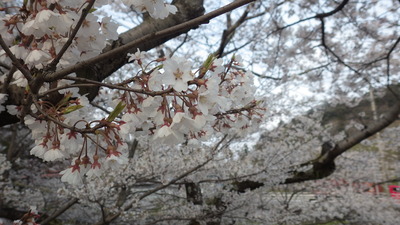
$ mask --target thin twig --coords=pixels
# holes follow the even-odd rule
[[[400,41],[400,37],[399,37],[389,51],[386,57],[387,65],[386,74],[387,72],[387,85],[391,84],[390,83],[390,56],[391,54],[399,43]]]
[[[189,33],[186,33],[183,41],[173,50],[169,56],[172,57],[178,49],[182,47],[186,42],[189,35],[187,34]]]
[[[34,80],[33,79],[33,77],[28,69],[25,68],[11,51],[9,47],[7,45],[2,37],[1,33],[0,35],[0,45],[6,53],[9,58],[10,58],[12,62],[22,73],[28,81]]]
[[[47,224],[58,217],[60,215],[70,208],[71,207],[78,202],[79,199],[78,198],[74,198],[69,201],[63,206],[58,210],[55,212],[50,216],[45,219],[46,220],[40,221],[40,223],[41,225],[45,225]]]
[[[93,102],[90,102],[91,105],[103,111],[108,114],[112,114],[110,113],[112,112],[103,107]]]
[[[70,34],[70,35],[67,41],[63,46],[57,55],[50,64],[49,63],[45,70],[48,71],[53,71],[57,68],[56,67],[60,60],[67,50],[76,36],[76,35],[81,27],[86,17],[89,13],[92,7],[95,2],[95,0],[90,0],[92,1],[87,1],[88,3],[87,7],[83,9],[82,8],[82,12],[81,16],[73,30]]]
[[[76,77],[66,77],[62,79],[77,81],[96,85],[99,86],[106,87],[111,89],[115,89],[127,91],[132,92],[149,95],[150,96],[154,96],[166,94],[172,92],[173,92],[172,88],[169,88],[162,91],[147,91],[140,89],[134,89],[120,86],[111,84],[104,83],[88,79],[84,78]],[[50,90],[45,93],[52,91],[53,90]]]

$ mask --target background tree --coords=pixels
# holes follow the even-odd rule
[[[107,15],[107,11],[91,11],[94,0],[75,3],[36,1],[24,2],[20,11],[11,7],[11,3],[4,2],[1,37],[2,106],[15,106],[0,109],[4,147],[2,151],[12,164],[2,162],[3,170],[2,216],[16,219],[25,206],[35,204],[43,215],[41,223],[46,224],[68,209],[64,221],[84,212],[81,207],[90,207],[86,210],[88,223],[106,224],[117,219],[119,223],[224,224],[235,223],[289,223],[338,221],[389,224],[395,221],[396,208],[391,206],[384,216],[366,216],[378,204],[380,213],[391,202],[356,192],[352,185],[328,190],[330,194],[309,204],[303,199],[292,201],[301,188],[284,185],[333,176],[341,177],[341,173],[363,176],[355,163],[355,168],[346,167],[346,160],[340,160],[348,150],[392,124],[397,119],[400,109],[397,89],[399,26],[398,2],[394,1],[315,1],[235,1],[225,7],[216,2],[176,0],[171,3],[174,7],[154,0],[154,8],[137,2],[130,6],[141,12],[144,6],[149,13],[139,14],[115,2],[111,8],[133,17],[132,23],[138,25],[118,35],[112,32],[113,23],[104,18],[99,24],[93,14]],[[33,144],[28,141],[26,128],[14,124],[22,118],[33,131],[36,147],[44,143],[43,134],[37,131],[35,119],[47,121],[47,130],[65,129],[71,138],[76,132],[84,134],[77,147],[93,149],[70,157],[77,157],[69,171],[66,164],[51,162],[45,165],[27,155]],[[79,184],[79,178],[68,176],[83,166],[96,163],[98,148],[118,164],[127,163],[118,170],[107,169],[99,178],[82,177],[86,179],[85,186],[74,187],[64,186],[51,177],[64,170],[63,180]],[[185,61],[174,56],[192,59],[198,70],[193,77],[182,82],[164,80],[163,89],[152,77],[176,67],[180,78],[184,76]],[[262,113],[260,101],[252,101],[249,86],[243,85],[250,73],[258,77],[258,92],[266,104],[265,129],[250,122]],[[151,114],[143,109],[148,106],[159,107],[181,117],[165,116],[160,122],[144,123],[136,110]],[[71,30],[61,32],[65,39],[54,36],[58,23],[40,27],[39,20],[47,24],[61,18],[63,4],[69,4]],[[202,128],[196,131],[201,115],[214,115],[204,120],[222,134],[211,137],[203,145],[195,140],[202,137],[192,131],[211,132]],[[118,131],[131,134],[127,145],[119,143],[119,138],[110,137],[117,150],[88,134],[114,134]],[[92,106],[99,109],[95,115],[103,119],[77,127],[75,116],[89,121],[86,99]],[[272,126],[282,119],[287,120],[304,112],[310,108],[316,108],[309,116],[302,116],[279,128]],[[376,139],[393,145],[383,147],[396,150],[396,136],[382,135]],[[259,137],[256,146],[241,129],[250,125]],[[143,100],[165,95],[182,97],[180,101],[169,99],[153,103]],[[56,210],[50,210],[53,205],[60,205],[53,192],[46,190],[59,186],[58,194],[66,203]],[[212,109],[201,108],[201,97],[215,96]],[[218,70],[221,81],[207,84],[222,92],[213,93],[203,83],[215,76]],[[394,181],[397,168],[390,174],[373,178],[374,182]],[[364,164],[382,155],[353,154]],[[155,144],[155,136],[166,142],[182,142],[174,147]],[[32,153],[49,161],[58,156],[40,153],[38,147]],[[172,127],[180,122],[179,135],[161,128]],[[367,148],[364,142],[360,149],[382,148],[381,143],[373,143]],[[225,64],[213,57],[206,59],[209,52],[226,59]],[[128,129],[121,121],[142,124]],[[78,87],[80,92],[69,89],[71,94],[57,90]],[[136,94],[133,103],[127,100],[128,93]],[[200,97],[189,91],[186,86],[201,93]],[[101,34],[93,37],[91,27]],[[243,62],[237,57],[232,57],[233,53],[242,55]],[[140,52],[153,49],[146,57]],[[45,45],[49,39],[59,43]],[[324,100],[327,107],[318,107]],[[181,110],[192,117],[184,117]],[[300,100],[296,95],[307,95]],[[149,61],[160,57],[157,63]],[[302,88],[300,93],[292,90]]]

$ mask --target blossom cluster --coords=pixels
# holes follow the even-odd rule
[[[160,64],[152,68],[142,63],[144,53],[137,52],[129,59],[136,60],[137,66],[142,67],[142,73],[120,83],[107,87],[114,88],[111,105],[115,105],[113,111],[105,118],[97,120],[90,117],[90,108],[86,96],[81,96],[71,88],[66,87],[69,91],[65,92],[64,99],[54,106],[45,101],[38,101],[34,107],[36,114],[25,117],[25,124],[31,129],[36,145],[30,153],[47,161],[53,161],[73,158],[71,167],[61,172],[63,181],[73,184],[81,184],[85,177],[100,177],[103,172],[118,168],[128,162],[128,147],[126,143],[132,136],[149,136],[154,143],[173,145],[185,142],[194,143],[200,140],[207,140],[216,132],[224,132],[241,131],[262,117],[262,107],[254,98],[251,75],[240,70],[232,68],[234,64],[238,64],[236,56],[224,66],[223,60],[210,56],[199,69],[193,70],[191,62],[179,57],[164,58],[158,60]],[[50,116],[54,120],[47,120],[43,115]]]
[[[131,88],[149,91],[160,94],[152,95],[138,93],[132,94],[128,91],[123,92],[117,100],[125,105],[125,113],[121,119],[126,123],[121,125],[121,133],[130,134],[139,131],[145,134],[152,133],[154,140],[159,140],[164,143],[173,144],[180,143],[187,139],[197,139],[208,138],[210,133],[214,131],[224,132],[233,128],[238,129],[244,129],[255,115],[255,108],[254,89],[251,75],[240,70],[229,68],[234,64],[238,64],[239,57],[234,57],[227,65],[223,65],[223,60],[210,56],[199,69],[193,72],[191,62],[183,58],[174,56],[162,60],[162,69],[154,69],[149,72],[143,71]],[[138,60],[139,51],[130,58]]]
[[[247,128],[255,118],[261,118],[261,105],[254,98],[251,75],[240,69],[240,57],[235,56],[227,62],[210,55],[199,68],[195,69],[192,62],[180,57],[161,58],[145,65],[146,53],[138,51],[128,57],[141,70],[135,75],[119,83],[111,84],[95,84],[111,90],[110,104],[105,107],[113,108],[108,116],[100,119],[96,117],[87,97],[79,93],[77,80],[91,84],[90,80],[79,80],[75,73],[55,82],[41,82],[38,91],[33,90],[28,80],[34,80],[44,72],[62,69],[78,62],[98,55],[106,45],[108,40],[117,40],[116,25],[106,16],[99,22],[97,16],[93,14],[90,3],[97,8],[108,1],[59,1],[37,1],[29,5],[26,1],[17,15],[6,15],[0,22],[1,37],[8,47],[3,47],[0,53],[0,60],[7,64],[16,63],[11,54],[29,70],[29,76],[20,68],[14,73],[2,75],[0,81],[4,84],[6,79],[12,84],[25,88],[27,105],[9,105],[1,110],[20,117],[31,130],[35,144],[30,153],[47,161],[72,159],[71,167],[61,172],[61,180],[73,184],[81,184],[86,177],[99,177],[102,173],[119,167],[127,163],[128,146],[127,142],[133,136],[151,136],[153,141],[163,144],[178,144],[184,142],[190,143],[209,138],[215,132],[241,131]],[[125,4],[130,5],[141,11],[146,11],[155,18],[164,18],[170,13],[176,13],[176,8],[161,1],[124,1]],[[0,93],[0,104],[4,103],[8,96]]]
[[[81,25],[77,27],[78,22],[83,12],[87,11],[86,5],[94,1],[94,7],[99,7],[108,4],[109,0],[93,1],[80,0],[74,1],[65,1],[61,0],[49,1],[33,1],[34,3],[29,4],[25,1],[19,12],[13,15],[7,14],[0,19],[0,32],[3,39],[17,59],[22,59],[28,68],[32,68],[41,69],[53,61],[61,50],[72,36],[72,43],[62,57],[56,68],[63,68],[99,54],[107,44],[107,40],[116,40],[118,36],[116,23],[112,22],[110,17],[103,17],[100,22],[98,17],[89,11]],[[122,0],[126,5],[130,6],[139,11],[147,11],[153,17],[162,19],[177,11],[176,7],[165,3],[161,0],[153,1]],[[20,72],[16,71],[14,75],[14,82],[22,86],[26,85],[26,81]],[[0,51],[0,60],[5,63],[11,63],[4,49]],[[78,32],[74,34],[75,28],[79,28]]]

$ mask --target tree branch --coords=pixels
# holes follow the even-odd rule
[[[78,199],[76,198],[74,198],[70,200],[58,210],[48,217],[42,221],[39,221],[41,225],[45,225],[49,223],[67,210],[71,207],[78,202]]]

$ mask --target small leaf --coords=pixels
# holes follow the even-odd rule
[[[89,13],[92,13],[96,11],[98,9],[92,8],[89,10]]]
[[[212,64],[216,58],[213,54],[210,54],[206,60],[203,64],[201,68],[200,74],[203,75],[209,70]]]
[[[65,114],[67,114],[77,110],[84,107],[85,106],[79,105],[73,105],[75,106],[70,106],[64,109],[63,112]]]
[[[66,105],[70,99],[72,95],[72,93],[69,93],[65,95],[63,99],[58,102],[57,106],[60,107]]]
[[[126,105],[127,104],[125,104],[121,101],[120,101],[113,111],[110,114],[107,118],[106,120],[109,122],[112,122],[122,111]]]

